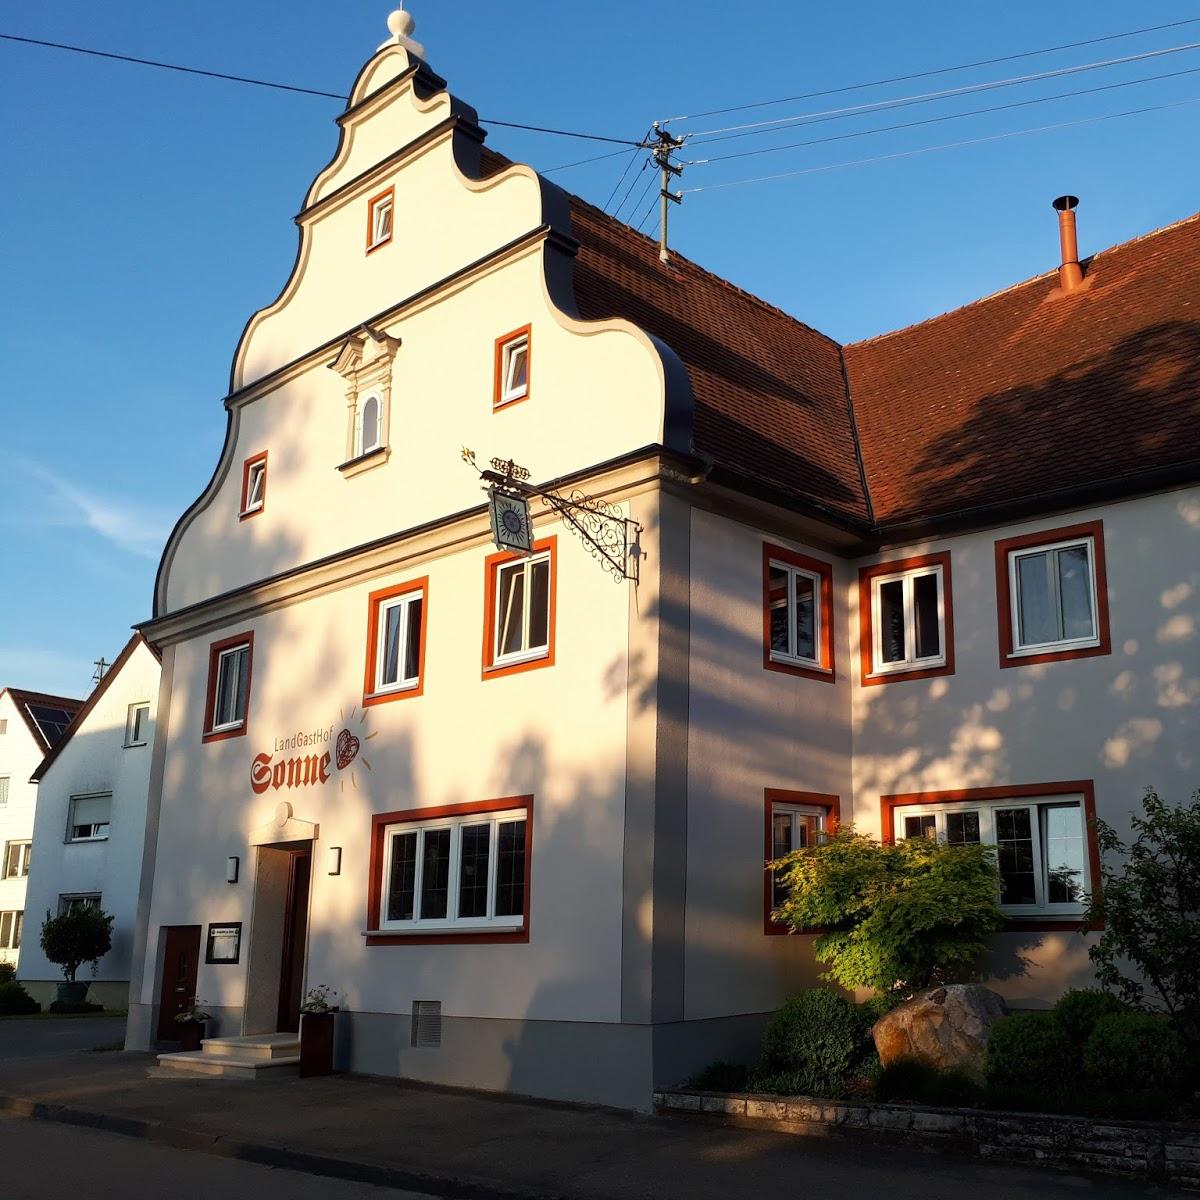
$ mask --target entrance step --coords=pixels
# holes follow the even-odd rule
[[[300,1059],[298,1036],[292,1032],[234,1037],[203,1039],[201,1051],[164,1053],[157,1055],[158,1075],[183,1075],[251,1080],[268,1075],[294,1074],[298,1072]]]
[[[268,1060],[299,1056],[299,1041],[296,1033],[281,1033],[230,1037],[208,1038],[201,1042],[204,1054],[219,1058],[254,1059]]]

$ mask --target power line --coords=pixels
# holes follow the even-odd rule
[[[1086,118],[927,147],[856,160],[846,161],[753,178],[723,182],[684,189],[686,195],[790,178],[811,174],[917,156],[929,153],[993,142],[1015,137],[1046,132],[1165,110],[1200,103],[1200,96],[1101,116]]]
[[[773,153],[912,128],[1051,102],[1200,73],[1199,67],[1132,80],[1122,81],[1086,89],[1079,89],[1057,94],[955,113],[814,139],[702,159],[693,160],[689,165],[704,165]]]
[[[655,184],[655,178],[652,173],[647,178],[643,186],[629,208],[629,220],[632,224],[632,216],[636,213]],[[612,215],[619,218],[621,212],[628,198],[628,195],[615,210]],[[649,159],[646,164],[649,165]]]
[[[702,131],[689,135],[696,145],[728,140],[770,131],[770,127],[778,128],[838,119],[863,113],[898,108],[1055,78],[1200,49],[1200,41],[1142,53],[1135,55],[976,84],[951,89],[836,109]]]
[[[776,99],[760,101],[673,117],[664,123],[691,120],[789,103],[883,86],[1009,62],[1176,28],[1200,22],[1200,18],[1191,18],[1155,26],[983,60],[843,86]]]
[[[558,165],[544,170],[540,170],[540,174],[545,175],[624,155],[626,150],[621,149]]]
[[[635,187],[650,164],[651,160],[647,158],[643,162],[641,167],[631,180],[620,200],[613,210],[612,215],[616,216],[624,206]]]
[[[630,156],[620,177],[602,207],[603,211],[607,212],[608,207],[611,202],[624,182],[637,157],[637,151],[642,148],[638,146]],[[643,142],[650,137],[654,126],[650,126],[643,138]]]
[[[480,117],[480,123],[549,134],[554,134],[578,139],[602,142],[637,148],[642,148],[642,143],[632,139],[616,138],[608,136],[560,130],[545,127],[504,121]]]

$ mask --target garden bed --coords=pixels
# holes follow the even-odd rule
[[[1164,1122],[1103,1120],[1035,1113],[830,1100],[808,1097],[677,1089],[654,1093],[655,1108],[661,1112],[764,1126],[782,1132],[810,1136],[863,1136],[956,1151],[982,1158],[1117,1175],[1164,1183],[1200,1191],[1200,1126]]]

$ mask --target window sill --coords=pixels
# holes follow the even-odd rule
[[[494,402],[493,411],[496,412],[503,410],[528,399],[528,391],[510,396],[501,398]]]
[[[231,738],[244,736],[248,730],[244,722],[234,727],[207,731],[203,734],[202,743],[206,744]]]
[[[544,667],[552,666],[554,662],[554,656],[549,650],[538,655],[530,657],[515,658],[510,660],[498,661],[484,668],[483,679],[488,679]]]
[[[1032,647],[1027,649],[1015,650],[1002,655],[1000,667],[1005,668],[1059,661],[1069,661],[1082,658],[1107,655],[1111,654],[1111,645],[1101,640],[1082,645],[1078,644],[1047,647]]]
[[[385,238],[383,238],[378,241],[368,245],[366,249],[366,254],[369,255],[392,243],[392,235],[390,234]]]
[[[106,835],[101,836],[74,838],[67,838],[65,844],[69,845],[76,844],[86,844],[98,842],[103,842],[109,840],[110,835]]]
[[[423,678],[410,685],[364,694],[363,703],[364,707],[368,707],[419,696],[423,695]]]
[[[339,465],[337,469],[344,477],[349,478],[386,463],[390,457],[390,447],[381,446],[348,460]]]
[[[244,521],[262,514],[265,511],[264,506],[261,505],[255,508],[239,512],[239,521]]]
[[[141,741],[139,742],[128,742],[123,745],[123,749],[143,748],[149,744],[145,741]]]
[[[779,656],[771,653],[764,662],[765,669],[795,676],[814,679],[830,683],[836,682],[834,669],[811,662]]]
[[[528,924],[516,927],[506,928],[469,927],[458,930],[448,928],[406,932],[391,930],[361,930],[367,946],[386,945],[474,944],[495,943],[527,943],[529,939]]]
[[[895,681],[924,679],[954,674],[954,666],[945,660],[939,663],[923,664],[874,670],[862,680],[862,686],[872,686],[889,683]]]

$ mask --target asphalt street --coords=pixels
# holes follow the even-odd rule
[[[90,1051],[98,1047],[110,1046],[124,1038],[125,1017],[105,1018],[72,1017],[66,1018],[0,1019],[0,1063],[8,1060],[53,1057],[76,1051]]]

